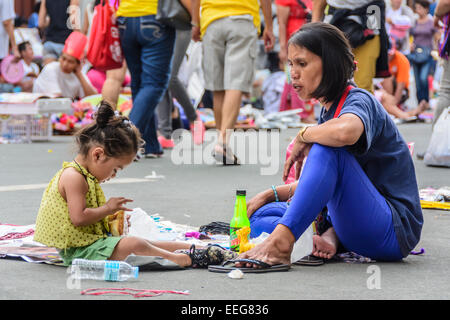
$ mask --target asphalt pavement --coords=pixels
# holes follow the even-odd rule
[[[175,295],[167,294],[147,299],[158,300],[221,300],[240,301],[244,300],[351,299],[373,300],[384,299],[450,299],[450,279],[447,275],[450,262],[450,215],[448,211],[424,210],[424,225],[421,240],[416,249],[425,248],[425,255],[409,256],[401,262],[364,264],[332,263],[317,267],[293,266],[290,271],[259,274],[246,274],[242,280],[230,279],[224,274],[214,273],[199,269],[190,269],[175,271],[142,271],[136,281],[124,283],[106,283],[84,279],[79,287],[71,285],[67,268],[52,265],[28,263],[22,260],[0,259],[0,300],[74,300],[106,300],[135,299],[131,296],[117,295],[93,296],[81,295],[81,291],[88,288],[109,287],[128,287],[144,289],[173,290],[189,290],[189,295]],[[130,207],[141,208],[151,215],[157,213],[173,222],[197,227],[215,221],[229,221],[233,214],[236,189],[246,189],[249,198],[274,184],[282,184],[281,176],[287,146],[298,130],[288,129],[280,132],[265,133],[253,132],[237,153],[244,161],[244,165],[227,167],[209,163],[210,144],[206,143],[203,149],[188,148],[167,151],[161,159],[144,159],[131,165],[118,175],[117,180],[121,183],[110,183],[103,186],[106,196],[123,196],[135,199]],[[76,149],[71,136],[55,136],[48,142],[37,142],[30,144],[0,145],[0,223],[23,225],[34,224],[44,188],[64,161],[73,159]],[[450,182],[450,169],[428,167],[414,157],[419,188],[449,186]],[[399,125],[402,134],[407,142],[415,142],[415,152],[421,152],[426,149],[431,133],[431,124],[412,123]],[[150,175],[156,178],[145,179]],[[259,156],[251,158],[255,153]]]

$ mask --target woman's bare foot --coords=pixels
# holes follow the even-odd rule
[[[330,259],[336,254],[339,241],[333,227],[331,227],[321,235],[313,235],[313,250],[312,255],[322,258],[326,259]]]
[[[239,259],[250,259],[259,260],[270,265],[286,264],[290,264],[291,253],[295,242],[295,238],[287,227],[280,224],[275,229],[269,237],[263,242],[252,249],[238,256]],[[259,266],[248,263],[236,263],[236,267],[248,267],[259,268]]]

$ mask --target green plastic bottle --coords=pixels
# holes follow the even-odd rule
[[[234,215],[230,223],[230,248],[232,251],[239,252],[239,238],[235,232],[240,229],[247,226],[250,227],[250,222],[247,216],[246,194],[246,190],[236,190],[236,199],[235,206]]]

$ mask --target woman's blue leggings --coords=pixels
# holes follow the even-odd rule
[[[328,215],[340,241],[347,250],[376,260],[393,261],[403,259],[393,226],[392,212],[384,197],[378,192],[357,161],[345,148],[334,148],[315,144],[311,148],[295,193],[289,206],[282,202],[274,202],[260,208],[250,218],[253,236],[262,232],[271,233],[278,224],[282,224],[288,227],[297,240],[313,221],[324,207],[328,207]]]

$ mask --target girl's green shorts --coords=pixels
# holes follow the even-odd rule
[[[110,237],[102,238],[90,245],[82,247],[75,247],[63,249],[59,250],[59,254],[63,260],[64,265],[67,266],[71,265],[73,259],[80,258],[78,259],[97,260],[107,260],[112,254],[116,246],[123,237],[114,237]]]

